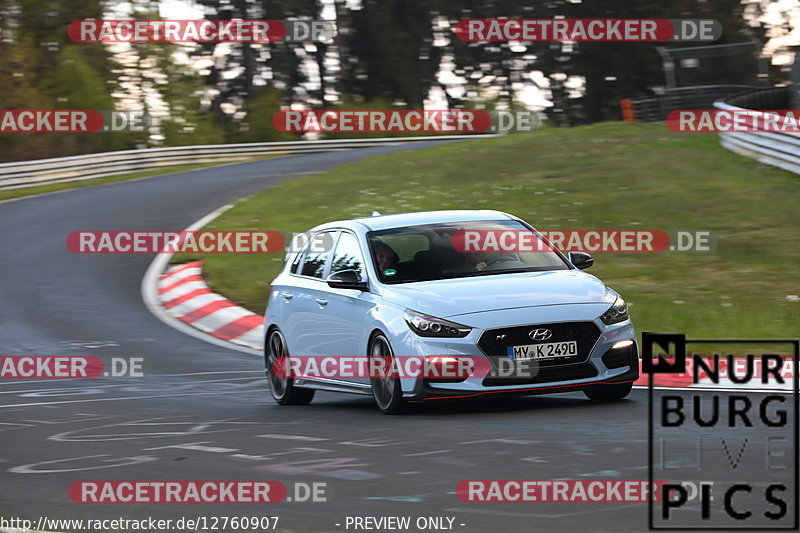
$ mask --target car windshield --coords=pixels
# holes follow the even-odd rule
[[[502,220],[432,224],[372,231],[367,234],[373,262],[382,282],[392,284],[526,272],[557,270],[568,270],[569,266],[540,235],[518,221]]]

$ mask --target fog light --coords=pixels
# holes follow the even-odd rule
[[[472,361],[468,358],[461,358],[453,356],[440,355],[434,356],[426,356],[422,377],[430,382],[456,382],[463,381],[468,378],[472,370]]]
[[[632,345],[635,341],[629,339],[625,340],[619,341],[612,346],[612,349],[619,349],[627,347]]]

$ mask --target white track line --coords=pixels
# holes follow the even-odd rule
[[[239,345],[205,334],[172,316],[161,306],[158,293],[158,282],[173,254],[168,252],[159,252],[149,266],[142,280],[141,293],[145,304],[152,314],[167,325],[184,333],[208,343],[256,356],[262,357],[262,353],[254,349]],[[195,231],[203,227],[234,205],[227,204],[206,215],[188,227],[183,231]]]
[[[174,398],[176,394],[174,392],[167,394],[122,397],[97,398],[76,400],[56,401],[0,405],[0,409],[23,407],[54,405],[81,403],[87,403],[116,401],[135,400],[161,398]],[[226,391],[216,391],[183,393],[179,395],[182,397],[198,396],[215,394],[222,395],[245,393],[253,394],[253,390],[230,390]]]

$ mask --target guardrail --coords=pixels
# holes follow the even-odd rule
[[[268,155],[280,155],[325,152],[415,142],[458,140],[491,137],[495,134],[477,135],[449,135],[416,137],[278,142],[172,147],[121,151],[0,164],[0,190],[64,182],[87,180],[167,166],[203,163],[219,161],[235,161]]]
[[[796,174],[800,174],[800,134],[794,133],[760,132],[719,133],[721,145],[727,149],[755,159],[762,163],[778,167]],[[790,105],[791,89],[787,86],[748,93],[729,98],[725,101],[720,101],[713,103],[715,108],[723,110],[767,110],[788,109]]]

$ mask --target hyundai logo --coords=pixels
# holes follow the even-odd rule
[[[550,339],[552,336],[552,331],[548,329],[541,328],[530,331],[529,336],[532,340],[539,341],[544,341]]]

